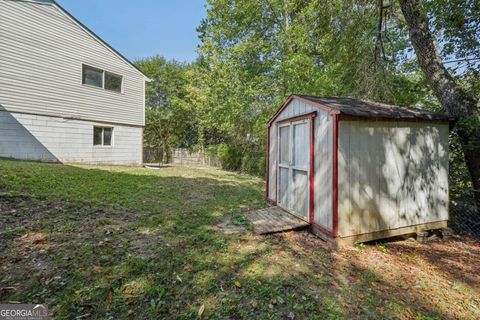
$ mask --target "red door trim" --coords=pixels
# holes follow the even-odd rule
[[[310,224],[314,224],[314,216],[315,194],[315,188],[314,184],[315,180],[315,167],[314,163],[315,157],[315,121],[316,111],[315,114],[311,119],[310,124],[310,182],[310,193],[309,198],[310,202],[309,211],[309,220]]]
[[[338,237],[338,139],[339,123],[339,119],[336,113],[333,117],[333,153],[332,157],[333,161],[332,166],[333,164],[332,173],[333,177],[332,182],[333,180],[332,189],[332,202],[333,228],[332,233],[334,237]]]
[[[270,163],[270,125],[268,125],[267,128],[267,137],[266,152],[267,150],[266,159],[266,175],[265,173],[266,180],[266,184],[265,197],[268,202],[270,200],[269,195],[269,181],[270,169],[269,171]]]
[[[302,114],[278,121],[277,124],[283,124],[298,121],[310,118],[313,118],[317,116],[317,112],[316,111],[305,114]]]
[[[314,185],[315,177],[314,163],[315,159],[315,119],[317,115],[316,111],[310,113],[292,117],[281,121],[276,122],[276,124],[283,124],[297,121],[305,119],[310,119],[310,157],[309,190],[310,195],[309,198],[309,221],[312,225],[314,222],[314,213],[315,191]],[[269,124],[267,131],[267,168],[266,197],[267,201],[277,203],[277,200],[275,196],[275,201],[269,198],[269,176],[270,172],[269,167],[270,159],[269,161],[270,139],[270,131],[273,124]],[[278,182],[278,168],[276,168],[275,173],[275,191],[277,194]],[[279,143],[278,138],[278,131],[277,134],[277,144]],[[278,130],[278,126],[274,127]]]

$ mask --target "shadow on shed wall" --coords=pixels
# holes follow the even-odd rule
[[[398,228],[448,219],[448,129],[427,123],[389,122],[368,123],[364,122],[342,122],[345,131],[341,131],[339,157],[339,206],[340,234],[344,236]]]

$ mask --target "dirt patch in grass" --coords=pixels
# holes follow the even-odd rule
[[[148,260],[156,258],[156,253],[155,249],[162,246],[168,246],[168,245],[161,236],[159,230],[152,230],[147,228],[138,230],[138,234],[130,243],[129,249],[129,253],[133,256]]]
[[[249,225],[243,215],[238,214],[234,216],[230,215],[227,215],[223,217],[219,220],[215,226],[215,229],[220,230],[225,233],[227,234],[242,233],[247,232]],[[241,218],[238,217],[240,216]]]
[[[11,288],[0,292],[0,301],[46,301],[53,304],[57,303],[58,295],[74,275],[95,261],[109,261],[119,254],[113,252],[127,247],[127,239],[122,239],[123,229],[132,228],[128,225],[133,219],[129,214],[100,210],[76,206],[67,202],[49,201],[42,198],[32,198],[26,195],[0,195],[0,212],[2,212],[2,227],[0,231],[0,260],[1,264],[0,277],[0,288]]]

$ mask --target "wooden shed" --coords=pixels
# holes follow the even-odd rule
[[[289,98],[268,123],[266,195],[268,201],[308,222],[316,234],[341,246],[354,243],[447,227],[449,201],[448,178],[449,165],[448,154],[448,139],[451,119],[445,115],[422,110],[351,98],[328,98],[294,95]]]

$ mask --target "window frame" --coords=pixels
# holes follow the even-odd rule
[[[92,87],[99,88],[103,89],[104,83],[104,71],[101,69],[84,64],[82,64],[82,84],[86,86]],[[94,71],[100,73],[102,78],[101,82],[101,86],[97,86],[92,84],[89,84],[85,82],[85,70],[87,69],[91,69],[89,70]]]
[[[93,147],[98,148],[110,148],[114,146],[114,131],[115,131],[113,126],[95,125],[93,127],[93,132],[92,141]],[[97,129],[101,129],[101,143],[99,144],[95,144],[95,130]],[[111,129],[110,145],[105,145],[105,129]]]
[[[104,90],[111,91],[109,92],[123,93],[123,85],[124,81],[123,80],[123,76],[112,72],[106,71],[104,69],[103,74],[103,84]],[[106,79],[107,75],[109,75],[115,77],[120,78],[120,91],[109,89],[106,88]]]
[[[124,94],[124,76],[119,74],[102,69],[88,64],[82,63],[81,68],[81,81],[82,85],[90,88],[94,88],[102,90],[119,94]],[[102,84],[101,86],[97,86],[85,83],[84,82],[84,72],[85,68],[93,69],[102,73]],[[120,87],[120,91],[108,89],[106,87],[106,74],[113,75],[111,76],[119,77],[121,81]]]

